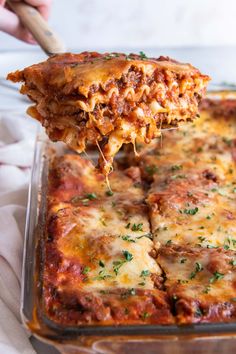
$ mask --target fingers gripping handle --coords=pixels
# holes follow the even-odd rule
[[[7,3],[18,16],[23,25],[29,30],[35,39],[48,56],[55,54],[65,52],[65,46],[61,40],[54,31],[52,31],[48,24],[43,18],[39,12],[33,7],[21,2],[16,2],[9,0],[7,0]]]

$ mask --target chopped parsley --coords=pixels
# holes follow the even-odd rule
[[[178,179],[185,179],[186,177],[186,175],[184,174],[179,174],[171,176],[172,181],[173,180]]]
[[[171,171],[177,171],[182,169],[184,167],[181,165],[174,165],[172,166],[171,167]]]
[[[185,209],[181,210],[180,208],[179,212],[182,214],[190,215],[194,215],[199,211],[198,207],[196,207],[192,209]]]
[[[203,269],[203,268],[201,264],[202,263],[196,262],[195,270],[192,272],[191,273],[189,277],[191,280],[195,278],[198,272],[202,271]]]
[[[182,258],[180,261],[181,264],[185,263],[187,260],[186,258]]]
[[[150,318],[150,314],[148,312],[144,312],[141,316],[142,319],[144,320],[148,318],[149,316]]]
[[[166,245],[170,245],[172,242],[172,240],[168,240],[166,243]]]
[[[207,244],[206,248],[207,247],[209,249],[218,248],[218,246],[214,246],[214,245]]]
[[[150,275],[150,271],[148,270],[142,270],[140,276],[141,277],[146,277]]]
[[[97,195],[94,193],[89,193],[85,195],[87,196],[86,197],[90,200],[92,200],[97,199]]]
[[[126,250],[122,251],[122,252],[125,259],[114,261],[113,262],[113,270],[116,275],[118,275],[119,271],[119,270],[121,267],[122,266],[127,262],[131,261],[133,259],[133,255]]]
[[[109,191],[106,191],[106,195],[109,196],[113,196],[114,194],[111,190],[107,190]]]
[[[86,274],[91,270],[90,267],[86,266],[85,266],[82,271],[82,274]]]
[[[159,168],[155,165],[149,165],[145,167],[145,171],[151,176],[153,176],[156,172],[157,174],[158,169]]]
[[[224,278],[224,274],[217,271],[213,273],[213,277],[211,277],[209,281],[210,283],[214,283],[216,281],[220,280]]]
[[[207,239],[205,237],[201,236],[198,237],[198,238],[200,242],[203,242]]]
[[[126,250],[122,251],[122,252],[126,260],[127,261],[131,261],[133,259],[133,255]]]
[[[126,260],[119,260],[117,261],[113,261],[113,270],[116,275],[118,275],[119,271],[119,269],[120,269],[122,265],[126,263]]]
[[[139,54],[141,58],[141,60],[143,60],[147,59],[147,58],[146,54],[142,51],[140,51]]]
[[[224,249],[231,249],[236,247],[236,239],[235,239],[230,236],[228,237],[227,237],[224,243]]]
[[[208,220],[212,219],[211,218],[211,216],[209,215],[205,218]]]
[[[229,263],[230,265],[235,266],[236,266],[236,260],[231,260]]]
[[[128,229],[129,229],[131,224],[130,222],[124,227]]]
[[[101,267],[105,267],[105,265],[103,261],[101,260],[99,260],[99,266]]]
[[[112,278],[112,275],[108,274],[106,274],[104,269],[100,271],[98,276],[93,279],[96,280],[105,280],[109,278]]]
[[[213,192],[217,192],[219,190],[216,188],[212,188],[211,191]]]
[[[229,300],[236,302],[236,297],[232,298]]]
[[[132,231],[143,231],[143,223],[136,224],[134,223],[131,228]]]
[[[211,289],[210,285],[207,285],[202,292],[202,293],[207,294],[209,293]]]
[[[145,282],[142,282],[138,283],[138,285],[143,286],[145,286]]]
[[[194,315],[196,316],[194,317],[201,317],[203,314],[201,309],[199,308],[198,307],[195,311]]]
[[[132,242],[135,243],[136,242],[134,238],[133,240],[130,235],[124,235],[123,234],[122,239],[128,242]]]
[[[151,240],[153,240],[153,236],[152,233],[149,232],[149,233],[142,235],[138,237],[136,238],[138,239],[142,239],[140,238],[146,237],[150,239]]]

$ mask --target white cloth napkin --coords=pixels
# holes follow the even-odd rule
[[[37,128],[37,123],[23,115],[8,112],[0,114],[0,354],[31,354],[35,353],[27,334],[21,323],[20,316],[20,286],[22,262],[23,240],[24,232],[25,216],[30,169],[32,163],[35,137]]]

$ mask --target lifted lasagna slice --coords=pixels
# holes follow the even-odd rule
[[[235,286],[236,280],[236,252],[222,249],[202,249],[171,245],[169,246],[163,246],[160,250],[158,261],[164,272],[166,277],[165,285],[168,295],[172,300],[173,310],[176,315],[177,323],[183,324],[187,323],[222,322],[232,322],[236,320],[236,290]]]
[[[36,104],[28,109],[28,113],[42,123],[51,139],[55,141],[61,140],[78,152],[84,151],[87,143],[91,143],[99,147],[101,154],[99,164],[102,172],[107,175],[111,170],[114,156],[125,142],[135,144],[137,137],[147,144],[154,138],[160,136],[162,127],[176,125],[181,121],[192,120],[198,113],[198,104],[205,92],[209,77],[201,74],[198,70],[189,64],[183,64],[165,57],[155,58],[147,58],[145,54],[136,55],[132,54],[128,55],[115,53],[109,54],[101,54],[94,52],[85,52],[80,54],[62,54],[51,57],[46,61],[8,75],[8,79],[16,82],[20,81],[25,82],[21,89],[21,93],[26,94]]]
[[[131,168],[125,172],[119,171],[112,173],[110,180],[113,192],[108,191],[104,176],[98,174],[91,163],[75,155],[67,155],[54,161],[49,176],[49,187],[47,225],[45,245],[46,249],[46,262],[43,275],[44,281],[44,299],[45,309],[49,318],[57,322],[70,325],[91,324],[98,322],[103,324],[136,323],[169,323],[173,321],[167,296],[162,289],[163,280],[160,269],[154,258],[156,254],[151,237],[143,192],[139,185],[140,181],[138,168]]]

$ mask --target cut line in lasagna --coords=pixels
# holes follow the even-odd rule
[[[63,141],[71,148],[79,153],[85,151],[87,144],[96,145],[100,150],[99,166],[104,175],[108,175],[112,169],[114,157],[124,143],[131,143],[135,146],[135,142],[137,138],[142,142],[147,143],[161,135],[161,128],[177,126],[180,121],[193,120],[198,114],[198,104],[205,92],[209,77],[200,73],[200,71],[189,64],[180,63],[167,57],[149,58],[142,52],[138,55],[133,54],[127,55],[118,53],[104,54],[93,52],[84,52],[80,54],[72,54],[68,53],[56,55],[43,62],[9,74],[7,78],[14,82],[23,82],[21,93],[27,95],[35,104],[28,109],[28,114],[40,121],[52,141]]]

